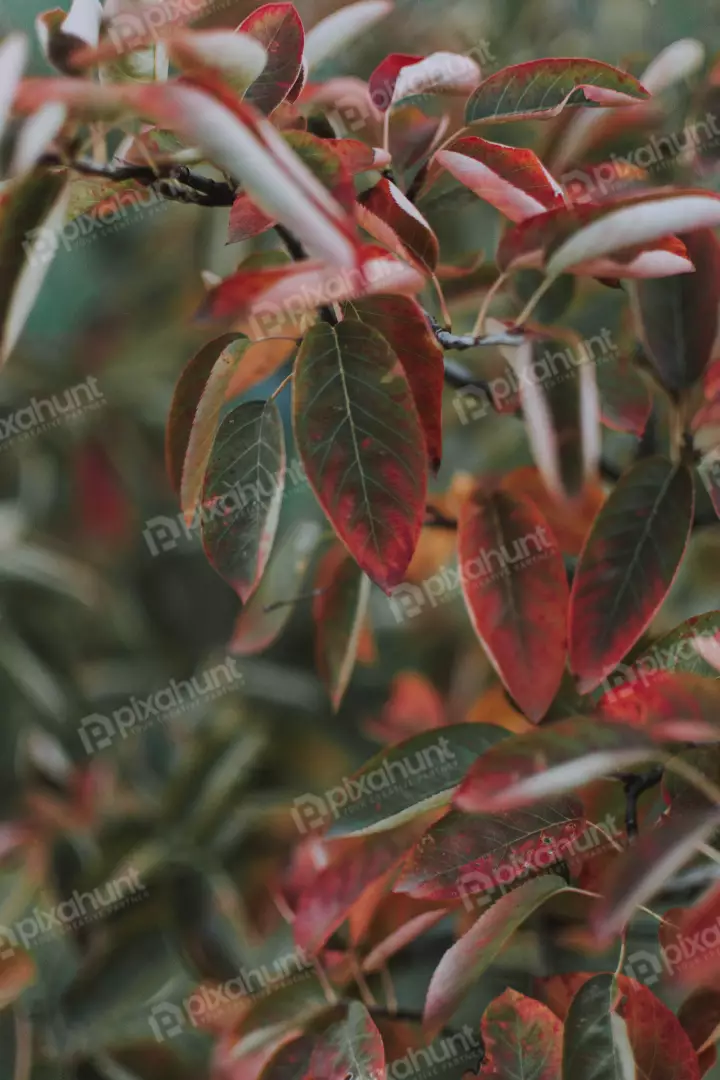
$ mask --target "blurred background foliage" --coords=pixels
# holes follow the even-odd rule
[[[175,380],[209,332],[190,318],[202,294],[201,271],[228,272],[250,249],[225,246],[227,212],[163,203],[145,212],[128,211],[122,220],[60,250],[22,340],[0,380],[1,416],[96,378],[101,395],[95,406],[44,430],[0,442],[0,679],[4,718],[0,730],[0,847],[9,851],[0,871],[0,925],[10,926],[35,906],[48,910],[75,890],[89,890],[133,868],[144,884],[141,899],[79,929],[47,932],[30,953],[37,971],[16,1012],[0,1013],[0,1080],[12,1077],[28,1021],[42,1058],[33,1079],[208,1076],[213,1039],[193,1029],[160,1044],[147,1023],[152,1002],[179,1001],[203,978],[221,978],[290,947],[288,932],[271,897],[299,834],[286,809],[295,797],[327,788],[375,752],[367,722],[380,714],[399,672],[421,672],[439,691],[448,720],[513,718],[471,630],[458,591],[400,625],[390,602],[377,592],[372,601],[373,630],[340,711],[334,716],[314,668],[310,603],[298,603],[282,637],[266,654],[238,660],[242,681],[203,706],[132,733],[90,758],[77,732],[82,717],[112,710],[226,661],[239,601],[206,562],[197,535],[183,536],[163,462],[164,425]],[[321,73],[367,75],[388,52],[484,51],[486,72],[526,59],[557,55],[589,56],[640,71],[661,48],[682,36],[698,37],[712,59],[720,44],[720,0],[398,0],[392,16]],[[520,421],[491,414],[471,421],[461,401],[447,394],[445,459],[433,492],[449,514],[465,474],[504,473],[531,462]],[[445,196],[426,209],[441,238],[445,264],[487,253],[477,289],[452,306],[459,330],[472,325],[498,233],[498,216],[447,179]],[[653,628],[654,637],[693,614],[719,607],[720,524],[697,532],[680,578]],[[531,975],[589,966],[570,951],[546,952],[542,936],[521,935],[467,1006],[467,1020],[477,1025],[483,1006],[509,982],[527,992]],[[392,965],[398,997],[409,1008],[420,1008],[428,976],[448,942],[449,929],[442,925]],[[562,318],[589,336],[605,326],[621,341],[626,317],[624,295],[589,282]],[[428,529],[413,568],[417,581],[453,563],[454,535]],[[31,29],[44,0],[2,0],[0,29]],[[318,516],[305,485],[290,484],[283,511],[285,527]],[[518,125],[492,136],[543,147],[552,130],[541,125]],[[606,456],[622,466],[635,449],[632,436],[607,435]],[[335,0],[297,0],[307,27],[338,6]],[[180,538],[162,551],[151,523],[169,518]],[[494,374],[500,359],[485,352],[462,357],[479,372]],[[256,3],[224,4],[221,23],[234,26]],[[684,117],[694,89],[675,90],[675,117]],[[36,48],[34,73],[46,70]],[[651,795],[645,812],[658,813]]]

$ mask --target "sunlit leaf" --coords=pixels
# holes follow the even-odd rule
[[[477,1075],[481,1080],[502,1077],[511,1077],[515,1080],[559,1080],[563,1049],[563,1027],[557,1017],[544,1005],[509,988],[488,1006],[482,1019],[481,1030],[486,1056]]]
[[[334,327],[322,322],[311,329],[299,350],[294,371],[293,420],[297,445],[313,490],[341,540],[367,575],[387,591],[402,581],[417,544],[424,517],[426,480],[424,439],[409,386],[400,363],[385,339],[373,328],[348,319]]]
[[[566,646],[566,615],[569,592],[562,556],[544,518],[529,500],[519,499],[502,490],[489,494],[479,489],[463,505],[459,520],[458,553],[462,591],[473,626],[490,660],[509,692],[525,714],[536,723],[544,715],[558,690],[565,666]]]
[[[684,554],[692,525],[694,501],[693,478],[688,470],[658,456],[637,462],[618,482],[598,516],[581,555],[573,583],[569,615],[570,663],[582,692],[588,692],[598,686],[622,659],[648,626],[668,593]]]
[[[252,36],[262,45],[268,55],[264,70],[247,91],[246,99],[266,114],[271,113],[286,97],[298,78],[301,70],[304,44],[304,30],[299,14],[292,3],[269,3],[253,11],[238,27],[239,32]]]
[[[202,534],[205,551],[211,564],[234,589],[245,604],[259,584],[268,561],[277,530],[285,480],[286,458],[282,419],[274,400],[266,402],[251,402],[239,405],[222,421],[215,437],[207,467],[202,494]]]
[[[578,1080],[587,1076],[597,1080],[636,1080],[635,1063],[626,1025],[616,1011],[620,995],[614,976],[602,972],[587,980],[572,1000],[565,1024],[562,1074],[563,1080]]]
[[[382,1038],[367,1009],[362,1003],[355,1001],[349,1005],[346,1019],[333,1025],[322,1034],[316,1043],[310,1063],[308,1074],[328,1080],[345,1080],[349,1074],[356,1080],[381,1080],[385,1075],[385,1054]]]
[[[341,545],[335,545],[326,554],[321,562],[315,579],[313,609],[316,638],[316,661],[319,673],[329,693],[334,710],[338,709],[348,685],[356,661],[360,634],[366,615],[371,583]]]
[[[392,0],[359,0],[327,16],[314,26],[307,34],[305,44],[305,58],[310,72],[345,47],[355,42],[358,36],[366,31],[387,15],[393,8]]]
[[[631,75],[605,63],[581,58],[548,58],[504,68],[484,80],[477,88],[467,103],[465,119],[467,123],[490,122],[539,118],[551,118],[569,106],[605,106],[630,105],[649,96],[647,90]]]

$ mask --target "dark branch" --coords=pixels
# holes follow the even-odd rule
[[[165,198],[211,207],[231,207],[236,197],[236,188],[227,182],[214,180],[194,172],[185,166],[176,164],[160,167],[132,164],[100,164],[91,159],[79,158],[64,160],[61,156],[49,154],[41,158],[41,164],[50,167],[66,167],[82,175],[100,177],[118,183],[132,180],[144,186],[155,186]]]
[[[440,324],[433,316],[426,312],[426,318],[436,338],[443,349],[461,351],[478,347],[501,346],[518,346],[526,339],[523,331],[507,331],[496,334],[482,335],[457,335],[444,328]]]
[[[619,774],[618,778],[623,782],[626,796],[626,833],[629,841],[638,836],[638,819],[637,810],[639,797],[646,791],[658,784],[662,778],[664,770],[663,766],[656,766],[642,774]]]
[[[458,527],[457,520],[446,516],[438,509],[430,505],[426,505],[426,512],[427,517],[424,523],[424,527],[435,528],[439,528],[456,531]]]

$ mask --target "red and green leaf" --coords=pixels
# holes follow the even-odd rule
[[[446,94],[453,95],[467,93],[474,90],[480,80],[480,70],[472,57],[448,52],[437,52],[424,57],[402,54],[392,54],[385,58],[370,76],[369,87],[373,102],[381,112],[385,112],[391,107],[406,99],[423,95]]]
[[[486,1055],[477,1076],[481,1080],[496,1080],[500,1077],[511,1077],[515,1080],[559,1080],[563,1054],[563,1024],[545,1005],[510,988],[488,1005],[480,1026]]]
[[[621,996],[615,976],[602,972],[587,979],[573,998],[565,1021],[562,1070],[563,1080],[593,1075],[594,1080],[636,1080],[636,1067],[626,1023],[616,1012]]]
[[[341,545],[335,545],[324,556],[319,566],[315,581],[313,608],[316,638],[316,665],[321,678],[328,691],[334,710],[338,709],[350,680],[357,656],[360,635],[367,612],[370,582]]]
[[[410,388],[397,356],[379,332],[354,320],[347,320],[334,327],[322,322],[311,329],[299,350],[294,372],[293,419],[296,442],[310,483],[328,519],[362,570],[387,592],[402,581],[414,552],[424,520],[426,487],[425,442]]]
[[[692,673],[638,668],[623,686],[618,677],[614,685],[598,700],[597,713],[602,718],[651,729],[655,738],[661,737],[668,741],[714,741],[720,739],[720,680]]]
[[[402,246],[403,251],[423,269],[432,273],[436,268],[439,256],[439,247],[437,239],[428,223],[416,208],[391,180],[384,178],[362,196],[360,202],[361,207],[368,211],[392,230]],[[383,234],[378,235],[372,228],[373,220],[360,212],[358,222],[378,240],[383,240]]]
[[[327,1028],[317,1041],[310,1061],[308,1075],[326,1080],[346,1080],[349,1074],[356,1080],[382,1080],[385,1076],[385,1052],[382,1038],[366,1007],[357,1000],[349,1005],[346,1019]]]
[[[580,558],[573,583],[569,616],[570,664],[583,693],[596,688],[630,650],[651,622],[664,600],[678,571],[692,528],[694,501],[693,478],[688,469],[658,456],[639,462],[621,478],[597,517]]]
[[[617,979],[622,998],[618,1011],[626,1026],[636,1065],[638,1078],[650,1078],[654,1080],[701,1080],[696,1052],[674,1013],[654,995],[650,989],[621,974]]]
[[[269,3],[253,11],[238,27],[238,31],[252,36],[267,50],[267,61],[264,70],[247,91],[246,99],[264,113],[269,114],[286,98],[301,73],[304,44],[304,30],[299,14],[292,3]]]

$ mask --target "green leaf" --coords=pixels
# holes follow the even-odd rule
[[[569,612],[570,663],[582,693],[586,693],[596,688],[629,651],[649,625],[665,599],[680,566],[692,528],[694,501],[693,477],[687,468],[659,456],[640,461],[623,475],[598,515],[582,552],[573,583]]]
[[[346,781],[345,805],[332,806],[333,821],[328,831],[329,836],[361,835],[390,829],[426,811],[446,804],[474,761],[489,748],[509,735],[506,729],[486,724],[467,723],[447,726],[423,732],[379,752]]]
[[[625,1023],[615,1011],[620,996],[615,976],[603,972],[588,979],[573,998],[565,1023],[562,1080],[636,1080],[635,1062]]]
[[[633,76],[605,63],[583,58],[549,58],[524,63],[501,69],[482,82],[467,101],[465,120],[469,124],[480,121],[491,122],[537,118],[547,119],[557,115],[566,106],[587,106],[600,107],[631,104],[635,101],[646,99],[650,95]]]
[[[277,530],[285,482],[286,458],[282,418],[274,401],[243,403],[225,417],[216,435],[206,473],[202,498],[203,507],[202,532],[204,548],[212,565],[246,603],[258,586],[268,561]]]
[[[562,1058],[563,1024],[545,1004],[508,989],[488,1006],[483,1017],[481,1029],[486,1056],[478,1076],[481,1080],[503,1078],[515,1080],[558,1080]],[[579,1075],[574,1080],[586,1080]]]
[[[308,1075],[326,1080],[346,1080],[349,1074],[355,1080],[381,1080],[385,1075],[385,1054],[382,1038],[367,1009],[362,1003],[355,1001],[349,1005],[346,1019],[333,1025],[322,1034],[316,1044],[310,1063]]]
[[[405,374],[397,357],[380,333],[352,319],[333,327],[321,322],[310,330],[298,352],[294,372],[293,420],[296,442],[312,488],[336,532],[364,572],[387,592],[403,580],[417,543],[424,519],[426,484],[426,451],[421,426]]]

